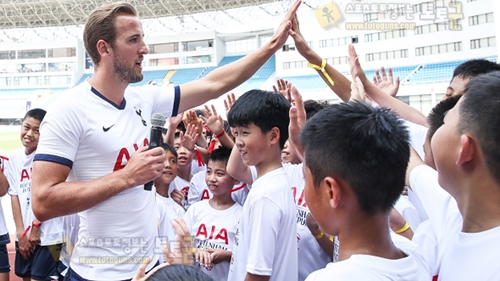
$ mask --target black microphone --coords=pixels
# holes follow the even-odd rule
[[[165,117],[163,114],[159,113],[155,113],[151,118],[151,131],[149,145],[149,149],[155,148],[161,146],[163,142],[163,136],[162,134],[163,130],[163,126],[164,126],[166,122]],[[144,189],[150,191],[152,190],[153,181],[150,181],[144,185]]]

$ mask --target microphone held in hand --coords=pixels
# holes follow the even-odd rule
[[[163,138],[162,134],[163,128],[166,122],[165,117],[162,113],[156,113],[152,116],[151,121],[151,131],[149,145],[149,149],[155,148],[161,146],[163,142]],[[152,190],[153,181],[150,181],[144,185],[144,189],[150,191]]]

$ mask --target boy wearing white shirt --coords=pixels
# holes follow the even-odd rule
[[[495,262],[500,258],[500,254],[495,249],[499,246],[498,237],[500,233],[500,207],[498,203],[500,199],[500,157],[498,145],[500,138],[498,111],[500,100],[500,72],[497,71],[471,78],[462,97],[455,106],[445,115],[443,125],[436,130],[431,141],[432,153],[437,172],[427,166],[417,157],[413,157],[409,169],[409,182],[428,211],[432,228],[437,246],[437,272],[440,280],[499,280],[500,271]]]
[[[40,137],[39,128],[46,112],[41,109],[33,109],[27,112],[23,120],[21,131],[21,140],[24,148],[11,153],[5,169],[7,178],[9,183],[9,194],[11,195],[12,207],[17,234],[15,266],[15,274],[25,280],[49,280],[58,279],[57,266],[63,238],[63,223],[61,217],[48,220],[42,223],[33,215],[31,200],[31,180],[33,161]]]
[[[195,247],[197,251],[195,255],[197,264],[201,267],[201,269],[215,280],[219,281],[224,281],[228,280],[229,263],[231,258],[231,252],[235,239],[236,230],[242,207],[231,198],[231,190],[237,181],[230,176],[226,170],[227,163],[231,150],[227,148],[221,147],[213,151],[208,160],[205,179],[208,187],[213,194],[211,199],[197,202],[192,205],[185,214],[184,219],[195,240]]]
[[[256,90],[251,90],[243,95],[235,102],[228,115],[228,120],[235,138],[235,144],[230,157],[240,157],[248,170],[248,166],[255,166],[257,173],[257,179],[253,182],[251,191],[246,199],[238,226],[228,280],[297,280],[297,252],[295,203],[291,193],[288,178],[281,165],[281,151],[288,136],[289,110],[290,104],[282,95],[271,92]]]
[[[344,280],[431,280],[425,263],[410,241],[392,237],[389,225],[389,213],[404,188],[406,167],[409,159],[409,134],[399,118],[385,109],[375,108],[364,102],[348,102],[327,107],[308,121],[300,135],[300,144],[304,151],[305,197],[311,212],[321,228],[327,233],[339,237],[340,245],[338,261],[330,264],[324,269],[312,273],[307,280]]]

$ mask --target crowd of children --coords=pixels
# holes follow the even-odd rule
[[[500,230],[500,137],[498,111],[500,104],[500,65],[484,60],[467,61],[456,68],[445,97],[427,117],[394,97],[398,92],[399,80],[394,81],[391,69],[377,72],[373,84],[364,74],[353,46],[349,46],[350,81],[312,50],[300,32],[296,11],[298,0],[286,16],[270,45],[234,64],[217,71],[202,81],[166,90],[150,85],[130,90],[127,84],[142,78],[141,69],[136,66],[148,49],[136,32],[143,32],[132,5],[122,3],[106,6],[93,14],[93,21],[117,29],[116,38],[105,37],[106,27],[86,26],[86,44],[95,45],[91,54],[96,65],[96,74],[67,95],[67,99],[55,105],[61,111],[35,109],[28,111],[23,119],[20,136],[24,148],[7,155],[0,150],[0,195],[10,194],[16,230],[16,253],[14,273],[26,280],[158,280],[428,280],[498,280],[500,271],[494,264],[500,255],[494,250]],[[279,80],[273,91],[250,90],[238,98],[231,94],[225,101],[227,121],[209,104],[197,112],[190,109],[241,83],[284,43],[289,34],[293,37],[298,52],[315,67],[325,82],[344,102],[335,105],[303,100],[298,90],[290,82]],[[144,118],[161,109],[169,115],[162,146],[148,150],[148,127]],[[0,220],[0,280],[8,280],[9,263],[5,245],[10,242],[4,220]],[[113,83],[123,88],[120,95],[102,95],[113,92],[101,81],[113,72]],[[140,55],[130,69],[122,56],[134,47]],[[153,193],[144,189],[144,184],[154,179]],[[78,106],[80,103],[99,109],[97,113]],[[105,32],[95,37],[87,28]],[[121,143],[103,142],[111,136]]]

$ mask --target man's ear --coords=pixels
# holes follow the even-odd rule
[[[342,193],[340,184],[339,183],[335,178],[331,177],[326,177],[323,181],[323,187],[331,207],[332,208],[337,208],[342,197]]]
[[[102,56],[109,55],[110,47],[110,46],[107,42],[103,40],[99,40],[97,43],[97,49],[100,55]]]
[[[474,158],[476,153],[475,140],[473,139],[469,136],[465,134],[461,136],[460,141],[461,148],[460,149],[457,161],[456,162],[457,165],[461,166],[473,160]]]

